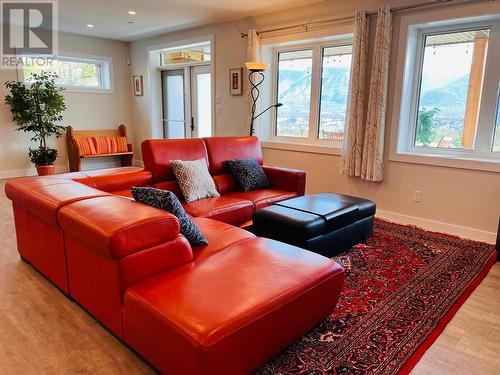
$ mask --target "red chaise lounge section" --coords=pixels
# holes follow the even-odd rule
[[[163,373],[172,374],[247,374],[319,323],[334,310],[343,282],[343,272],[339,265],[327,258],[272,240],[252,237],[199,262],[195,266],[187,265],[147,280],[128,289],[125,295],[123,314],[124,338]]]
[[[114,333],[161,371],[168,374],[247,374],[309,330],[333,311],[343,284],[343,269],[332,260],[277,241],[260,238],[239,227],[250,219],[254,210],[278,200],[304,193],[305,176],[304,172],[264,167],[271,181],[271,188],[248,193],[239,192],[235,182],[223,167],[223,159],[252,158],[263,161],[256,137],[230,137],[221,139],[146,141],[143,146],[146,169],[128,167],[13,180],[6,184],[6,193],[13,203],[18,249],[21,256]],[[208,246],[192,247],[181,234],[177,218],[167,212],[135,202],[129,196],[130,186],[153,186],[172,190],[182,197],[169,167],[169,161],[175,159],[193,160],[201,157],[205,158],[222,197],[213,200],[207,199],[185,205],[208,240]]]

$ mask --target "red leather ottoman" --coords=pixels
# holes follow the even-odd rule
[[[249,373],[320,322],[334,310],[343,284],[343,270],[338,264],[329,259],[301,249],[269,239],[253,238],[238,243],[197,263],[191,263],[144,281],[128,289],[125,295],[123,313],[123,332],[125,340],[163,373],[170,374],[229,374],[233,375]]]

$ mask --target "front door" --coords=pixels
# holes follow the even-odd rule
[[[207,137],[212,135],[212,119],[211,88],[211,73],[209,64],[208,65],[196,66],[186,67],[182,69],[169,70],[165,70],[161,72],[163,105],[163,130],[164,138],[170,139],[202,137]]]
[[[193,137],[210,137],[212,134],[212,117],[211,112],[212,108],[211,91],[211,75],[210,66],[197,66],[191,68],[191,103],[192,113]]]

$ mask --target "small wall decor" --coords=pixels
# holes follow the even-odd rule
[[[230,94],[234,96],[241,95],[242,95],[242,73],[243,69],[241,68],[233,68],[231,69],[230,70]]]
[[[133,82],[134,92],[135,96],[143,96],[143,76],[141,75],[134,75],[133,78]]]

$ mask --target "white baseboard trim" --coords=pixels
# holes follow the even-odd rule
[[[10,170],[0,170],[0,179],[7,179],[21,177],[33,176],[37,176],[37,171],[35,167],[33,167],[35,166],[24,169]],[[64,173],[68,172],[68,167],[64,165],[56,165],[55,168],[55,173]]]
[[[376,215],[375,216],[381,219],[407,225],[413,225],[426,230],[450,234],[469,239],[484,242],[491,244],[495,244],[497,234],[493,232],[489,232],[478,229],[452,224],[432,220],[423,218],[406,215],[377,209]]]
[[[133,166],[144,168],[144,164],[142,160],[138,159],[133,159]]]

